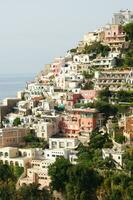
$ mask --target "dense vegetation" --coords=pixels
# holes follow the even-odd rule
[[[100,54],[102,57],[108,56],[109,50],[110,52],[110,47],[106,45],[104,45],[99,42],[94,42],[93,44],[89,45],[86,44],[82,52],[82,53],[87,54],[92,54],[96,56]]]
[[[32,148],[43,148],[43,149],[47,147],[47,143],[44,139],[36,137],[35,133],[30,132],[24,137],[25,147]]]
[[[80,145],[78,148],[79,153],[78,158],[78,165],[71,165],[69,161],[63,158],[57,159],[55,163],[49,167],[49,174],[52,180],[51,185],[51,191],[56,190],[62,194],[62,199],[67,200],[95,200],[99,199],[104,200],[132,200],[133,196],[133,178],[132,174],[133,170],[133,148],[126,148],[124,156],[124,164],[122,170],[117,170],[114,160],[110,157],[103,160],[101,155],[101,149],[104,147],[112,147],[112,143],[107,134],[103,134],[96,132],[92,133],[90,140],[90,145],[87,147]]]
[[[23,171],[23,169],[17,166],[16,167],[5,165],[4,165],[0,163],[0,200],[37,200],[49,200],[50,198],[50,196],[49,192],[45,189],[44,188],[41,192],[39,189],[39,186],[34,184],[27,186],[23,186],[18,190],[16,190],[16,183],[19,177]]]

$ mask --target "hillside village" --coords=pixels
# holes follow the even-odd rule
[[[69,50],[64,57],[55,58],[51,64],[47,64],[44,68],[35,78],[32,82],[28,82],[23,91],[19,91],[16,98],[7,98],[2,101],[0,105],[0,163],[12,166],[17,166],[22,170],[22,174],[18,179],[16,185],[18,189],[24,185],[39,184],[39,190],[45,188],[53,192],[54,199],[76,199],[76,193],[71,183],[71,190],[66,184],[66,188],[57,185],[58,180],[60,184],[61,169],[60,166],[64,166],[66,161],[70,163],[65,166],[80,166],[77,171],[81,172],[84,166],[89,166],[102,176],[106,175],[112,177],[108,174],[114,173],[118,178],[127,176],[126,181],[133,183],[133,99],[133,12],[128,10],[122,10],[112,16],[112,22],[100,28],[93,32],[86,33],[76,46]],[[127,189],[117,187],[120,183],[111,179],[107,181],[113,181],[114,186],[108,190],[104,185],[104,180],[100,186],[92,185],[95,190],[95,198],[91,196],[79,197],[77,199],[113,199],[111,196],[115,190],[114,199],[133,199],[133,193],[132,192],[133,186]],[[88,190],[92,191],[91,186],[87,186],[87,188],[83,188],[79,193],[85,190],[86,194]],[[58,170],[55,175],[52,166],[56,166]],[[61,160],[63,164],[57,167]],[[66,195],[66,197],[62,196],[62,193]],[[127,198],[121,195],[127,195]]]

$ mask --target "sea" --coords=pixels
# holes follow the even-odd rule
[[[7,97],[16,97],[17,91],[20,91],[24,89],[26,85],[26,83],[34,80],[35,76],[35,74],[0,74],[0,101]]]

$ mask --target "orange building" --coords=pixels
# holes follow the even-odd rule
[[[100,127],[102,124],[102,116],[96,109],[92,109],[88,108],[89,109],[72,109],[67,116],[62,117],[62,119],[60,123],[60,127],[62,131],[65,135],[66,137],[70,137],[79,138],[77,137],[83,134],[87,134],[87,135],[91,132],[98,127]]]

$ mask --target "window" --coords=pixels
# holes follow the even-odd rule
[[[8,155],[8,152],[5,152],[5,157],[9,156]]]
[[[64,148],[65,146],[64,142],[60,142],[59,145],[60,148]]]

